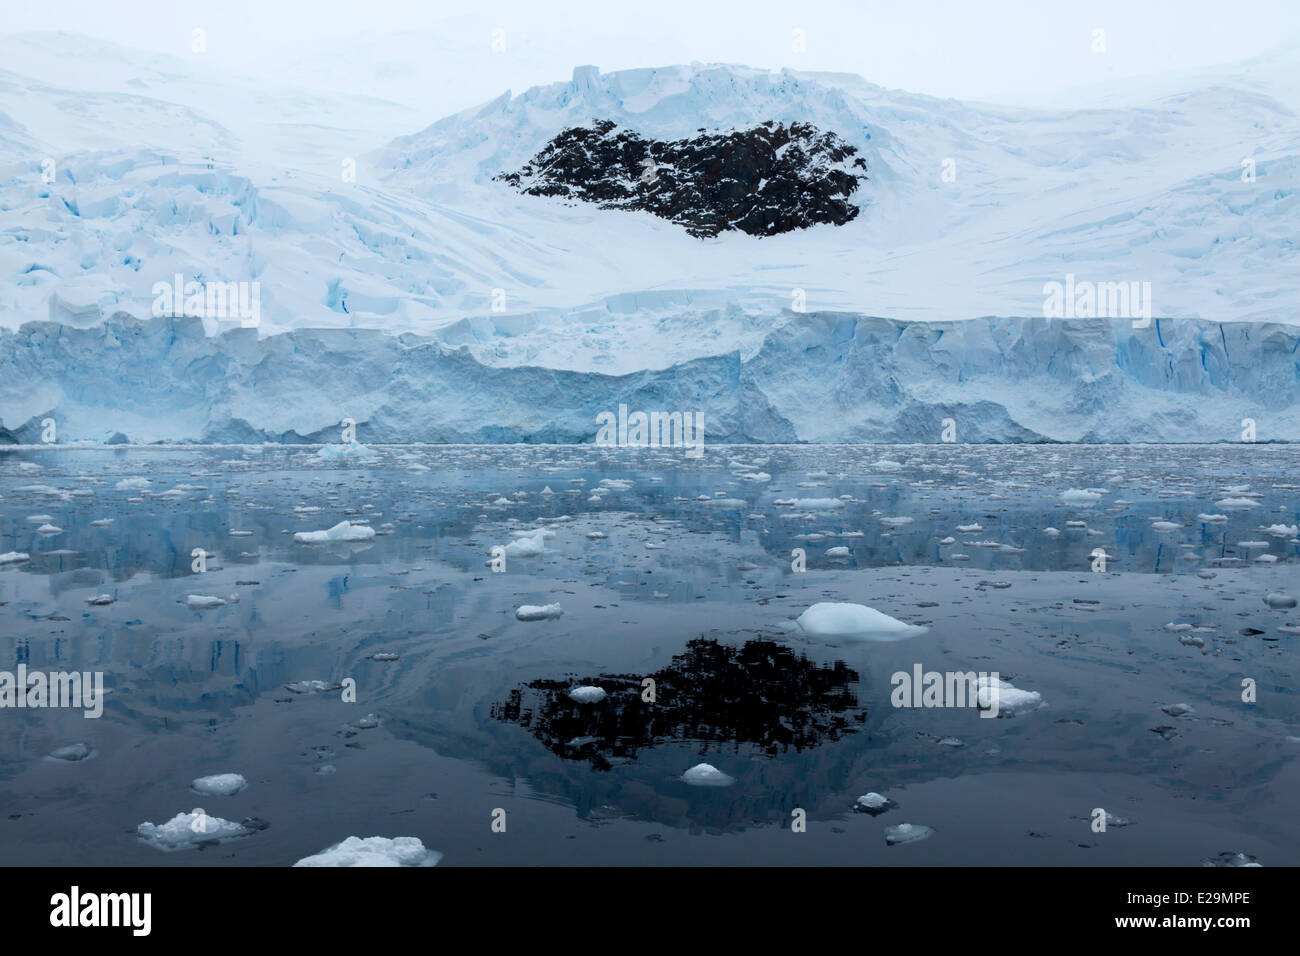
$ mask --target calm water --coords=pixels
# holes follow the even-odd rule
[[[1300,707],[1295,694],[1300,611],[1266,605],[1269,592],[1300,594],[1300,451],[1279,447],[710,447],[699,461],[666,451],[569,447],[382,447],[372,459],[336,461],[296,448],[0,450],[0,551],[30,555],[0,567],[0,669],[103,671],[109,694],[100,720],[73,710],[0,709],[0,864],[287,865],[350,836],[418,836],[445,864],[1189,864],[1240,851],[1267,865],[1300,864]],[[1045,707],[1005,719],[981,719],[975,709],[891,707],[892,673],[924,670],[992,672],[1043,697]],[[895,643],[832,643],[791,625],[808,606],[825,601],[863,603],[930,632]],[[136,826],[198,807],[225,819],[258,821],[250,836],[168,854],[137,839]],[[373,540],[322,545],[295,543],[294,532],[326,530],[344,519],[370,524]],[[491,549],[545,527],[539,556],[508,556],[503,574],[488,567]],[[189,781],[221,771],[243,774],[249,786],[233,796],[196,795]],[[729,787],[689,787],[680,775],[702,761],[735,778]],[[925,841],[889,847],[884,828],[905,822],[934,828]],[[857,797],[874,790],[899,805],[880,816],[851,812]],[[559,620],[516,621],[518,606],[561,604]],[[567,695],[575,683],[604,687],[605,701],[580,705]],[[1089,826],[1094,807],[1130,821],[1097,834]],[[46,759],[49,752],[80,742],[94,752],[80,761]],[[194,611],[187,595],[220,597],[226,605]],[[205,573],[192,570],[194,548],[210,551]],[[792,550],[806,552],[806,572],[792,571]],[[805,811],[807,832],[791,831],[794,810]],[[1095,548],[1106,551],[1106,571],[1092,571]],[[1243,680],[1254,681],[1256,701],[1243,703]],[[644,678],[655,680],[655,701],[641,697]],[[505,832],[492,832],[494,810],[504,810]],[[356,703],[335,688],[355,680]]]

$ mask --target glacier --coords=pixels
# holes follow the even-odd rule
[[[363,96],[285,95],[188,63],[62,34],[0,38],[0,440],[36,444],[45,418],[56,421],[60,442],[337,442],[343,418],[357,422],[359,442],[593,442],[597,415],[619,407],[699,411],[708,442],[938,442],[948,420],[958,442],[1227,442],[1240,440],[1250,419],[1259,441],[1299,441],[1297,338],[1300,333],[1300,94],[1286,57],[1180,78],[1090,107],[1052,110],[949,100],[881,88],[853,75],[701,64],[603,72],[580,65],[569,79],[502,96],[424,126],[417,110]],[[732,232],[701,240],[650,214],[521,195],[495,178],[529,159],[561,130],[606,120],[662,141],[774,122],[814,124],[857,148],[869,170],[854,220],[760,239]],[[247,330],[155,313],[153,288],[179,274],[190,280],[260,284],[260,324]],[[1043,318],[1045,285],[1072,275],[1087,281],[1151,283],[1153,321]],[[55,52],[78,68],[51,70]]]
[[[59,441],[158,443],[336,443],[345,417],[356,422],[358,440],[368,443],[594,443],[599,413],[623,404],[635,409],[693,409],[704,414],[706,448],[709,443],[879,442],[938,443],[949,418],[958,442],[1240,442],[1245,418],[1255,421],[1258,441],[1300,442],[1300,328],[1289,324],[1156,319],[1145,330],[1119,319],[990,318],[944,322],[914,322],[849,313],[785,313],[749,356],[736,349],[655,368],[615,374],[522,364],[495,367],[474,357],[468,346],[371,329],[300,329],[261,339],[253,328],[206,336],[200,319],[166,317],[142,321],[121,312],[87,329],[46,321],[0,331],[0,443],[38,444],[44,418],[57,421]]]

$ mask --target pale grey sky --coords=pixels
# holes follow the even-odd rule
[[[556,3],[491,0],[472,4],[404,0],[2,0],[4,33],[63,29],[146,50],[189,56],[193,28],[206,30],[208,64],[268,79],[352,89],[421,104],[420,85],[444,85],[436,100],[468,106],[505,91],[569,78],[574,64],[592,63],[606,70],[698,61],[853,72],[883,86],[967,99],[1051,100],[1051,92],[1137,75],[1186,70],[1243,59],[1300,42],[1300,3],[1288,0],[1092,0],[1086,3],[1037,0],[900,2],[789,0],[648,0],[638,3],[580,0]],[[493,27],[505,29],[505,50],[494,54],[490,48]],[[1105,52],[1094,52],[1094,30],[1105,30]],[[805,30],[806,50],[795,51],[794,30]]]

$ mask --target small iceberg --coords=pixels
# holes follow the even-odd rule
[[[354,441],[346,444],[326,444],[315,453],[317,457],[326,460],[366,459],[376,457],[378,453],[372,449]]]
[[[341,842],[311,856],[298,860],[293,866],[300,867],[435,867],[443,856],[440,852],[427,849],[419,838],[413,837],[386,838],[377,836],[365,838],[351,836]]]
[[[684,772],[680,779],[688,785],[710,787],[722,787],[729,786],[734,783],[735,779],[707,763],[701,763]]]
[[[907,624],[868,606],[851,603],[823,602],[814,605],[803,612],[796,622],[800,629],[809,636],[827,638],[842,638],[884,642],[902,640],[929,632],[928,628]]]
[[[597,703],[604,699],[607,695],[606,691],[602,688],[597,686],[580,686],[571,689],[568,694],[570,698],[579,703]]]
[[[935,832],[930,826],[903,823],[885,828],[885,838],[888,845],[897,845],[915,842],[926,839]]]
[[[353,524],[345,519],[326,531],[299,532],[294,534],[295,542],[310,544],[322,544],[336,542],[364,541],[374,538],[376,533],[373,528],[363,524]]]
[[[1102,494],[1093,491],[1082,489],[1067,489],[1060,494],[1060,499],[1064,504],[1082,506],[1094,505],[1101,500]]]
[[[227,796],[232,795],[246,788],[247,782],[243,776],[235,773],[224,773],[200,777],[191,782],[191,787],[195,792],[205,795],[212,795]]]
[[[64,762],[79,762],[93,757],[96,752],[85,743],[79,742],[58,748],[46,755],[46,759]]]
[[[254,831],[242,824],[205,814],[200,808],[191,813],[181,812],[165,823],[157,825],[151,822],[142,823],[137,828],[137,835],[144,842],[164,852],[169,852],[195,848],[203,843],[224,842],[245,836]]]
[[[882,814],[890,810],[897,808],[898,804],[881,794],[874,792],[870,792],[859,797],[852,808],[854,812],[866,813],[875,816]]]
[[[557,619],[564,613],[559,603],[556,603],[541,606],[525,605],[519,607],[515,613],[516,619],[522,621],[533,621]]]

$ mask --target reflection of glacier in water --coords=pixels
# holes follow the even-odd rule
[[[0,668],[103,670],[109,694],[101,720],[61,711],[1,710],[0,791],[11,810],[0,860],[185,865],[290,863],[352,835],[418,836],[450,865],[469,863],[1187,863],[1243,851],[1268,864],[1300,861],[1295,805],[1300,729],[1290,662],[1300,614],[1267,594],[1300,594],[1295,452],[1285,447],[713,447],[698,461],[673,453],[587,447],[391,447],[368,459],[325,461],[308,448],[210,448],[0,452],[0,554],[27,554],[0,566]],[[985,721],[969,709],[892,709],[889,674],[918,665],[942,671],[991,671],[1044,697],[1046,709]],[[243,774],[249,786],[205,809],[226,819],[261,818],[271,826],[203,853],[162,854],[134,840],[135,826],[193,809],[192,779],[225,771]],[[860,602],[929,632],[894,644],[832,644],[790,627],[804,609],[822,601]],[[374,528],[371,540],[306,545],[293,537],[346,520]],[[706,761],[736,780],[726,788],[688,787],[680,774]],[[887,847],[882,827],[907,822],[935,829],[925,842]],[[898,802],[877,820],[849,809],[869,790]],[[504,574],[490,570],[491,549],[526,537],[540,546],[512,550]],[[1086,820],[1097,806],[1133,824],[1095,835]],[[519,605],[561,604],[559,620],[518,622]],[[603,686],[606,700],[580,705],[565,694],[578,683]],[[43,760],[45,754],[82,742],[95,759]],[[507,810],[507,833],[490,832],[492,809]],[[789,831],[794,808],[808,812],[808,832]],[[643,678],[657,679],[655,705],[640,700]],[[210,608],[186,603],[190,594],[223,600]],[[1092,571],[1096,548],[1108,555],[1105,573]],[[356,704],[333,688],[355,680]],[[195,574],[195,548],[211,555]]]

